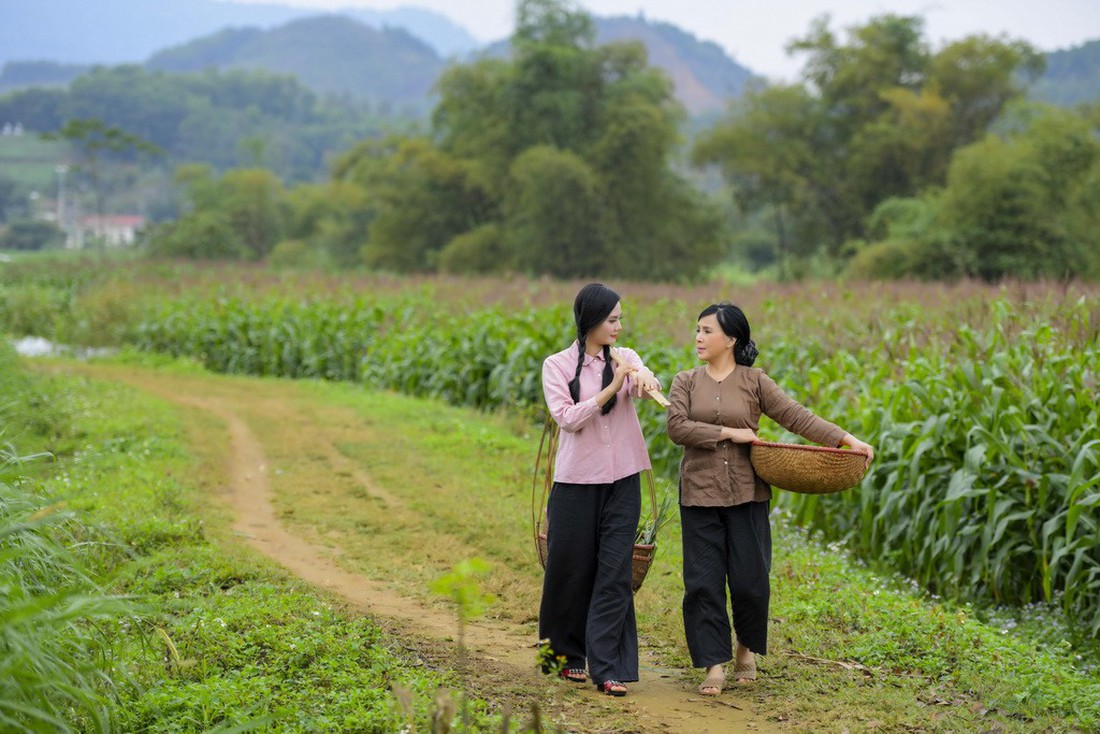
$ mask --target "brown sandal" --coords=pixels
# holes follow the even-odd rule
[[[721,671],[707,675],[699,688],[699,694],[707,696],[717,696],[722,693],[726,680],[723,673]],[[708,689],[714,689],[713,691]]]
[[[735,681],[739,683],[748,683],[757,680],[757,671],[755,662],[748,664],[735,664],[732,676]]]

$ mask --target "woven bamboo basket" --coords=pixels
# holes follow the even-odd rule
[[[823,494],[839,492],[855,486],[861,482],[869,466],[867,454],[850,450],[826,447],[754,441],[750,449],[750,460],[757,475],[770,485],[793,492],[808,494]]]
[[[547,502],[553,483],[553,475],[554,461],[556,457],[559,428],[552,418],[548,418],[540,443],[532,480],[532,525],[534,529],[534,540],[540,565],[545,569],[548,552],[547,530],[548,522],[546,511]],[[635,544],[632,556],[632,588],[635,593],[640,589],[647,575],[655,554],[656,544]],[[653,519],[656,522],[657,510],[656,492],[651,471],[645,472],[648,483]]]

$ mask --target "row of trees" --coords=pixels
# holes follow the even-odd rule
[[[1096,196],[1096,117],[1032,105],[1005,115],[1024,95],[1026,83],[1042,71],[1042,58],[1026,43],[972,36],[932,52],[925,40],[921,18],[887,15],[852,30],[848,44],[841,44],[822,18],[806,37],[792,42],[790,51],[808,55],[801,83],[757,88],[738,102],[729,117],[701,136],[694,150],[695,162],[720,165],[740,206],[768,222],[781,262],[824,253],[835,262],[859,251],[854,267],[860,275],[979,276],[1058,276],[1080,272],[1083,257],[1099,243],[1089,232],[1098,212],[1087,200]],[[1068,216],[1075,224],[1051,227]]]
[[[511,56],[451,67],[438,84],[439,99],[427,135],[366,139],[338,159],[330,181],[286,190],[264,171],[184,172],[191,212],[156,238],[159,250],[321,260],[401,271],[526,272],[578,277],[595,273],[653,279],[689,277],[725,258],[730,240],[752,242],[760,264],[779,263],[781,275],[797,275],[813,266],[871,277],[1100,277],[1100,148],[1096,110],[1070,111],[1021,102],[1029,79],[1042,70],[1042,58],[1025,43],[976,35],[931,51],[920,18],[886,15],[854,29],[843,44],[822,19],[789,49],[808,56],[801,83],[759,86],[732,106],[730,112],[686,149],[678,131],[684,118],[666,78],[648,65],[641,45],[594,46],[591,19],[564,0],[519,0]],[[688,156],[697,166],[721,170],[740,215],[678,173]],[[252,218],[272,217],[262,226]]]
[[[999,125],[1000,130],[956,151],[950,162],[945,185],[928,187],[915,196],[891,198],[878,205],[868,220],[872,244],[859,248],[848,269],[862,277],[914,277],[937,279],[965,276],[996,280],[1006,277],[1100,279],[1100,117],[1055,108],[1024,106],[1012,110]]]

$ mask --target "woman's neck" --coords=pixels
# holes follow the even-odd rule
[[[585,351],[588,356],[594,357],[600,354],[604,350],[604,345],[600,345],[586,344],[586,348]]]
[[[723,379],[735,370],[736,365],[735,361],[730,357],[708,361],[705,368],[708,374],[713,378],[717,380]]]

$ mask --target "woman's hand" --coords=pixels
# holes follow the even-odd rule
[[[637,369],[632,365],[626,362],[616,363],[613,380],[609,386],[613,389],[612,395],[621,390],[627,377],[637,372]]]
[[[635,396],[639,398],[644,397],[650,391],[660,391],[660,384],[653,376],[639,373],[635,376],[634,387]]]
[[[868,464],[874,459],[874,450],[872,446],[849,434],[845,434],[840,443],[843,446],[847,446],[852,450],[857,452],[866,454],[868,458],[867,462]]]
[[[734,428],[723,426],[721,430],[721,436],[720,440],[729,440],[735,443],[750,443],[758,439],[755,433],[752,429],[742,428]]]

